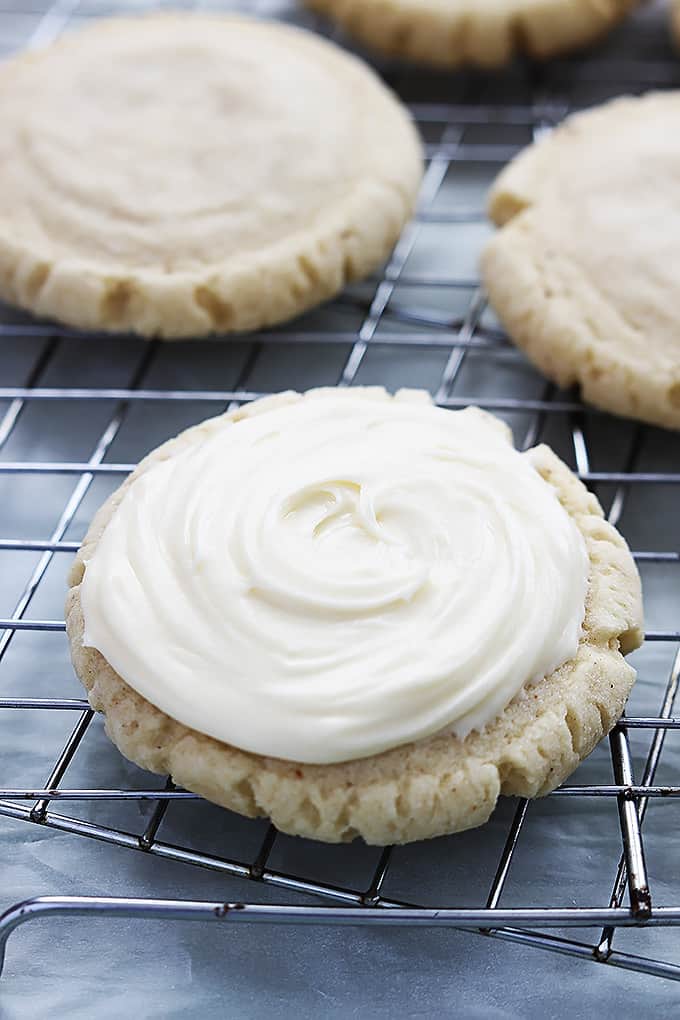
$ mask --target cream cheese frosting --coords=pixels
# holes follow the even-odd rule
[[[325,390],[261,401],[239,420],[226,416],[204,425],[202,437],[163,459],[154,460],[129,486],[87,563],[80,592],[85,624],[84,645],[96,648],[133,689],[173,718],[202,733],[247,751],[294,761],[323,764],[363,758],[446,730],[462,737],[494,720],[518,693],[574,656],[581,636],[590,566],[583,537],[551,487],[534,469],[531,453],[516,452],[505,424],[475,408],[454,412],[434,407],[423,395],[407,391],[392,398],[372,390]]]

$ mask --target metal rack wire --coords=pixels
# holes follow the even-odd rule
[[[680,924],[680,882],[670,903],[660,905],[645,862],[650,846],[642,824],[653,799],[680,797],[680,777],[656,782],[668,734],[680,728],[674,712],[680,679],[680,632],[666,626],[648,631],[647,640],[668,647],[671,666],[664,680],[654,679],[656,713],[626,717],[610,736],[611,781],[565,785],[553,794],[575,805],[585,797],[603,806],[617,800],[621,835],[618,853],[612,858],[609,902],[572,906],[502,906],[502,898],[521,847],[531,804],[518,802],[485,897],[467,907],[423,907],[385,893],[393,851],[386,847],[363,884],[348,886],[273,868],[270,861],[278,836],[269,826],[254,854],[228,857],[164,841],[158,833],[174,802],[198,799],[168,782],[163,789],[69,787],[68,779],[94,717],[83,698],[3,696],[4,663],[18,633],[63,632],[63,620],[35,617],[31,611],[56,560],[73,553],[80,543],[72,537],[79,513],[99,480],[117,483],[134,464],[110,458],[134,408],[148,408],[149,416],[186,405],[198,419],[260,396],[266,390],[253,384],[259,361],[278,346],[286,349],[293,366],[311,350],[331,352],[338,386],[365,380],[369,358],[376,353],[408,355],[414,368],[429,354],[437,369],[430,386],[439,405],[457,408],[473,401],[507,417],[524,449],[558,426],[569,437],[571,459],[580,477],[604,499],[610,521],[624,528],[630,498],[647,487],[679,485],[677,437],[668,437],[651,470],[645,463],[645,448],[653,429],[628,428],[616,464],[606,459],[612,419],[583,407],[575,393],[562,394],[539,380],[489,316],[477,279],[463,271],[443,273],[428,266],[419,271],[417,255],[423,232],[432,226],[452,233],[484,223],[481,201],[440,202],[447,181],[458,168],[497,168],[523,144],[557,122],[582,95],[597,97],[644,85],[672,84],[679,76],[667,54],[644,53],[631,59],[626,51],[607,60],[562,62],[511,85],[495,83],[501,99],[478,77],[461,80],[455,102],[438,101],[452,92],[441,76],[423,77],[430,94],[410,106],[427,142],[427,166],[418,210],[379,277],[345,295],[333,308],[355,324],[337,329],[334,309],[322,310],[309,328],[299,323],[242,342],[239,367],[230,384],[220,389],[153,385],[154,370],[168,348],[136,341],[127,349],[130,372],[124,385],[50,385],[50,366],[83,339],[76,332],[7,312],[0,323],[0,350],[32,352],[21,384],[0,386],[0,483],[9,494],[22,476],[73,479],[55,521],[43,537],[0,536],[0,557],[34,554],[12,609],[0,622],[0,709],[31,719],[46,713],[73,714],[75,722],[39,788],[0,788],[0,815],[172,861],[322,899],[323,907],[187,901],[163,898],[43,897],[11,907],[0,918],[0,968],[8,935],[27,919],[57,913],[242,922],[452,926],[609,965],[680,980],[680,964],[625,952],[614,947],[616,929],[633,926],[665,928]],[[81,460],[11,458],[11,443],[31,407],[53,406],[56,425],[64,407],[82,407],[85,430],[89,408],[104,408],[104,423],[87,432],[91,452]],[[64,812],[64,802],[90,805],[101,801],[138,803],[148,808],[142,829],[133,831]],[[42,44],[63,30],[75,15],[100,13],[97,5],[59,0],[36,11],[26,43]],[[680,571],[680,524],[676,518],[669,547],[635,551],[640,566],[657,564]],[[497,393],[476,386],[469,369],[472,357],[478,366],[509,365],[515,381]],[[635,769],[630,736],[647,732],[652,736],[640,769]],[[595,938],[575,942],[563,928],[595,929]],[[178,349],[181,370],[190,373],[194,349]],[[391,80],[408,97],[411,78],[397,70]],[[380,359],[367,375],[379,378],[386,362]],[[4,20],[18,13],[5,7],[0,13],[0,38]]]

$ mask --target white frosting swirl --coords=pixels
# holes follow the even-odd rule
[[[97,648],[129,685],[173,718],[201,732],[248,751],[301,762],[329,763],[365,757],[447,729],[461,736],[492,721],[525,685],[540,679],[576,653],[584,615],[589,563],[584,540],[550,485],[533,469],[531,456],[514,451],[505,425],[474,407],[456,413],[440,409],[410,392],[393,399],[375,391],[314,391],[303,398],[264,403],[236,424],[224,419],[168,459],[154,463],[129,488],[88,561],[81,590],[86,645]]]

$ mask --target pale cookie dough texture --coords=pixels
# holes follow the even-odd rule
[[[482,253],[482,274],[490,301],[510,336],[548,377],[564,387],[579,383],[584,399],[608,411],[669,428],[680,428],[680,327],[675,300],[680,252],[680,91],[621,99],[570,118],[549,136],[521,153],[501,174],[492,188],[489,204],[490,217],[501,228]]]
[[[622,657],[642,642],[642,615],[639,577],[624,540],[605,520],[597,500],[546,446],[538,446],[531,457],[543,478],[552,485],[585,539],[591,565],[583,634],[576,657],[532,687],[525,688],[494,723],[462,740],[450,735],[438,735],[367,758],[331,765],[301,764],[247,753],[191,730],[164,714],[129,687],[97,650],[83,646],[83,617],[79,590],[86,564],[128,487],[150,467],[244,417],[263,412],[291,394],[258,402],[187,430],[150,454],[97,514],[71,569],[66,615],[73,660],[93,708],[105,714],[108,735],[126,757],[152,772],[171,774],[175,782],[223,806],[249,816],[268,816],[281,831],[331,842],[349,841],[359,835],[371,844],[402,843],[466,829],[487,821],[500,793],[533,797],[546,794],[564,780],[612,727],[622,712],[636,674]]]
[[[306,0],[307,5],[317,11],[331,16],[363,43],[386,54],[440,67],[455,67],[466,64],[494,67],[502,65],[519,52],[541,59],[588,44],[604,34],[632,9],[639,0]]]
[[[172,338],[252,330],[283,321],[338,293],[347,281],[364,276],[386,259],[412,210],[422,173],[421,146],[408,114],[366,65],[313,34],[278,24],[239,18],[187,14],[108,20],[67,37],[43,51],[20,56],[0,68],[0,298],[78,327]]]

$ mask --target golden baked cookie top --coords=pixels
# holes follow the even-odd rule
[[[412,208],[421,176],[420,144],[408,114],[367,66],[314,34],[280,24],[235,17],[176,14],[97,22],[42,51],[15,58],[0,67],[0,296],[40,314],[53,316],[76,326],[172,337],[248,330],[283,320],[336,293],[346,281],[372,271],[388,254]]]
[[[482,274],[494,309],[512,337],[548,376],[563,386],[579,383],[585,399],[607,410],[670,428],[680,428],[680,329],[673,299],[680,256],[680,90],[620,99],[569,118],[545,139],[526,149],[502,172],[490,192],[490,217],[502,228],[491,240],[482,258]]]

